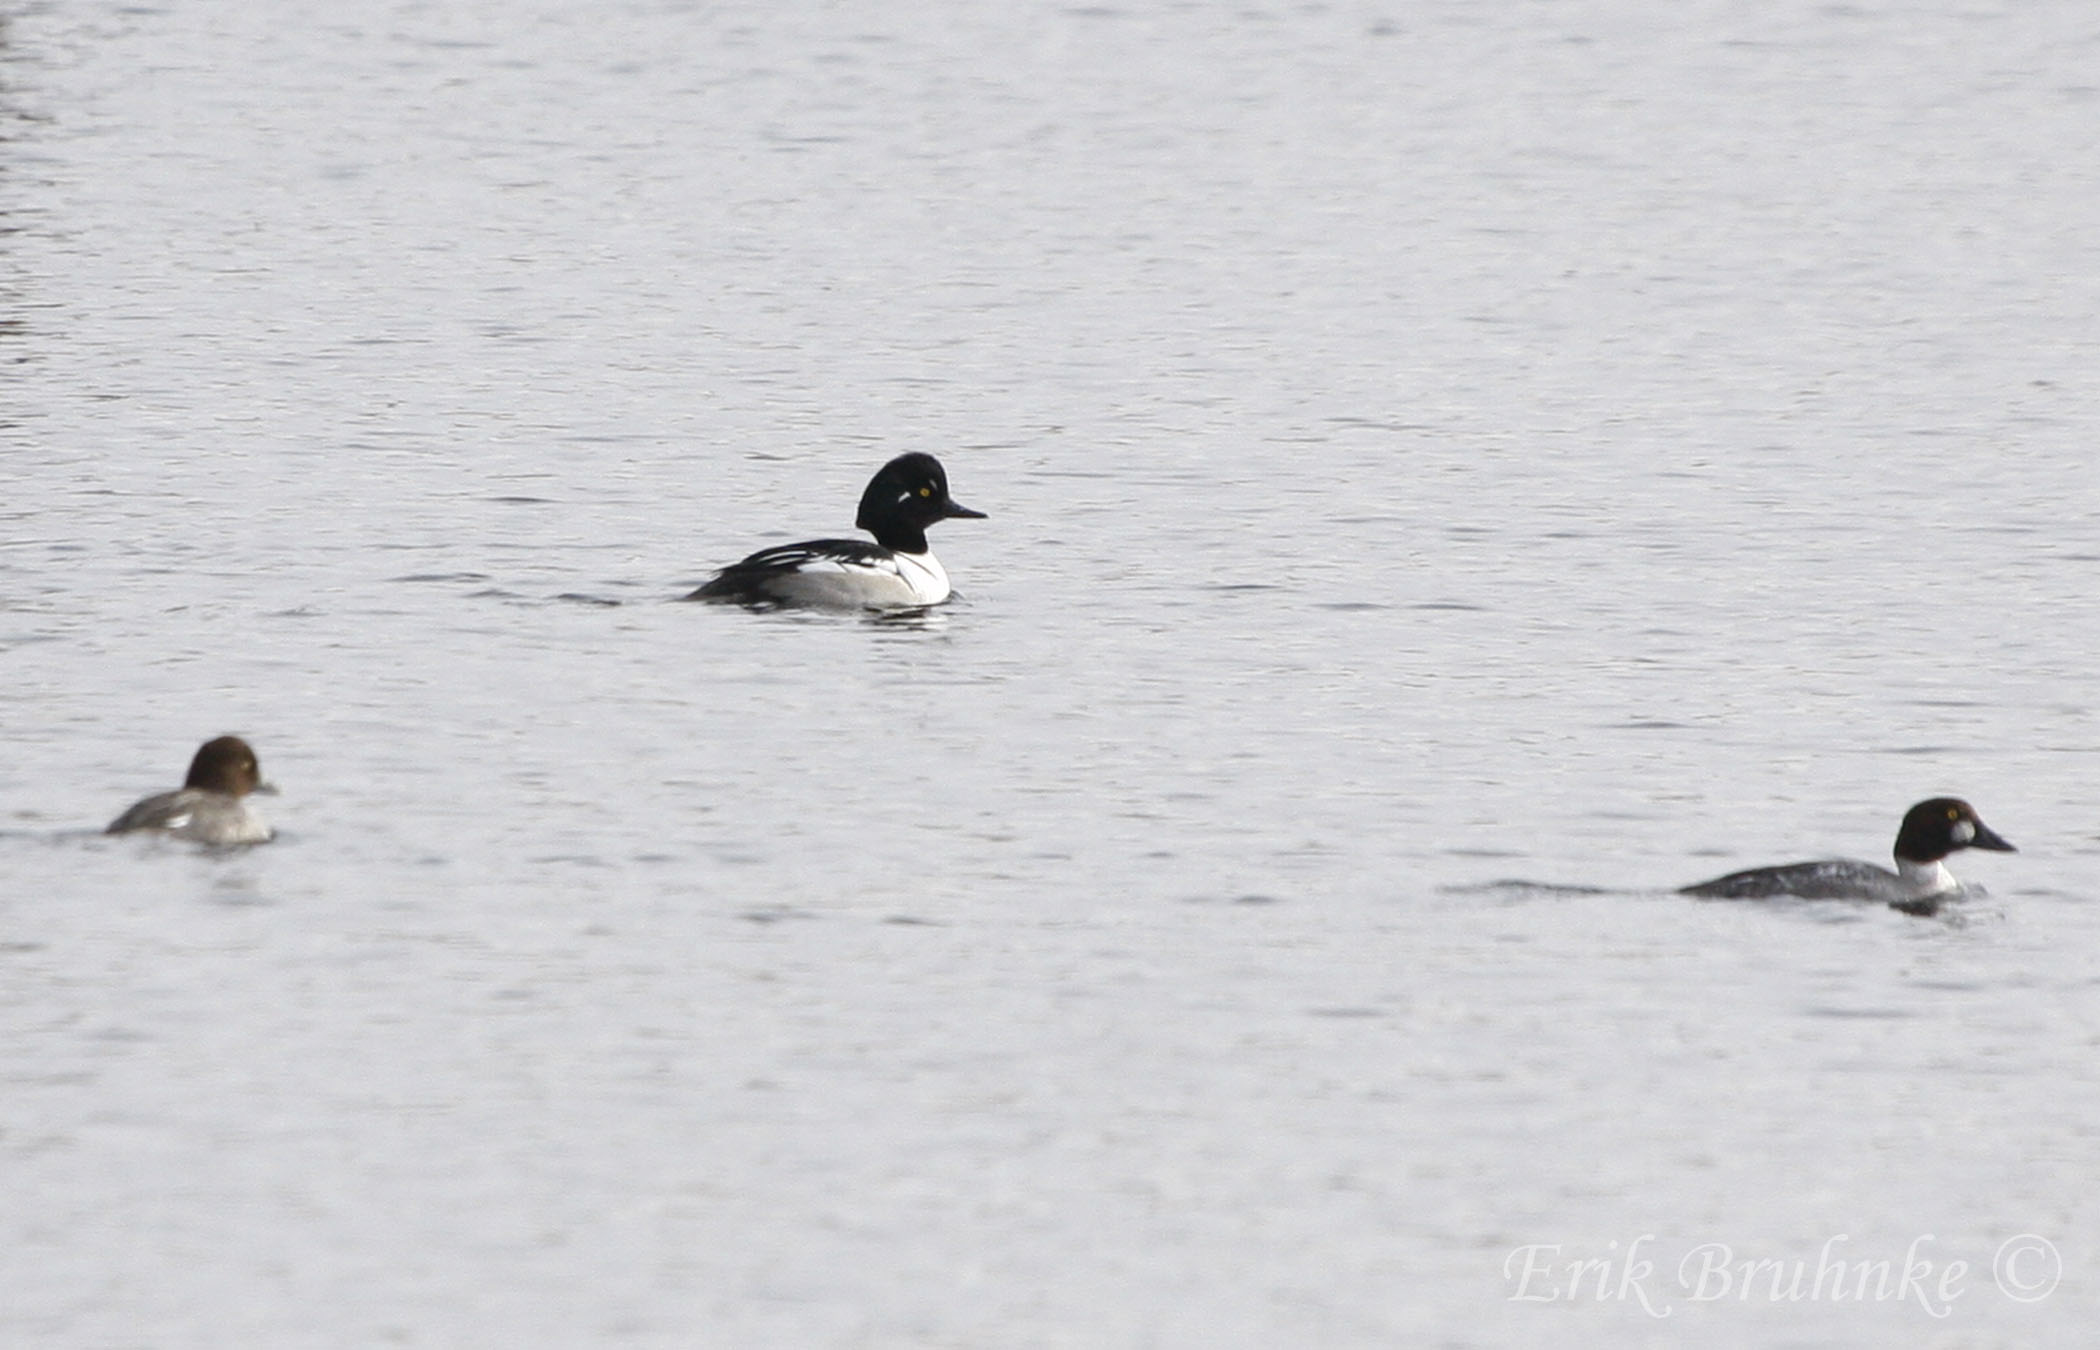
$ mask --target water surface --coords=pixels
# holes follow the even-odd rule
[[[2078,1343],[2095,1320],[2096,978],[2093,662],[2100,555],[2094,472],[2100,23],[2082,5],[899,6],[302,6],[212,9],[57,3],[12,8],[0,50],[8,490],[0,504],[0,1018],[1,1332],[38,1345],[1370,1345]],[[992,514],[934,534],[961,598],[922,620],[765,615],[674,602],[713,568],[765,543],[844,531],[868,473],[908,448],[940,454],[961,499]],[[1990,894],[1930,923],[1871,908],[1687,903],[1668,888],[1740,867],[1838,852],[1880,860],[1907,804],[1960,793],[2022,852],[1960,860]],[[223,730],[249,735],[277,783],[278,843],[229,858],[94,833]],[[1963,1261],[1958,1298],[1713,1296],[1679,1275],[1716,1243],[1739,1261]],[[1635,1284],[1524,1284],[1517,1252],[1655,1265]],[[1991,1263],[2026,1233],[2052,1244],[2063,1280],[2041,1292]]]

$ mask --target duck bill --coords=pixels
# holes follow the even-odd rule
[[[274,796],[279,795],[280,789],[273,783],[265,780],[257,782],[250,792],[256,794]]]
[[[1969,842],[1969,847],[1991,851],[2016,852],[2016,847],[1997,834],[1979,820],[1975,822],[1975,836]]]
[[[968,508],[950,498],[944,505],[942,514],[944,518],[973,518],[980,519],[987,518],[985,513]]]

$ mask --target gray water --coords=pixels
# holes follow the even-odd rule
[[[2100,17],[2089,4],[1404,3],[1303,5],[125,5],[12,3],[0,45],[1,494],[0,499],[0,1342],[44,1346],[2085,1345],[2100,1318],[2100,928],[2093,645],[2100,636]],[[672,600],[759,545],[845,531],[866,476],[908,449],[938,453],[976,520],[934,534],[961,596],[918,621],[743,612]],[[2022,851],[1954,860],[1986,892],[1932,921],[1851,905],[1692,903],[1668,890],[1736,867],[1837,853],[1882,860],[1904,807],[1961,794]],[[257,744],[279,841],[228,857],[95,832],[226,730]]]

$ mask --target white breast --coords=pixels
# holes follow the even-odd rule
[[[899,575],[911,589],[914,599],[912,603],[920,605],[936,604],[946,600],[951,593],[951,585],[944,568],[930,550],[922,554],[899,553],[895,555]]]

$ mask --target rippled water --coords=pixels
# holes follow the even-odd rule
[[[159,6],[11,5],[0,33],[1,695],[10,752],[0,771],[0,1340],[42,1345],[2080,1344],[2095,1321],[2100,1002],[2093,652],[2099,628],[2100,21],[2086,5],[1579,5]],[[906,448],[937,452],[979,520],[935,532],[961,598],[918,621],[747,613],[671,602],[715,567],[767,542],[844,531],[867,474]],[[1847,906],[1694,904],[1668,888],[1742,866],[1835,852],[1881,860],[1905,805],[1961,793],[2022,852],[1956,859],[1990,893],[1933,922]],[[94,833],[222,730],[249,735],[278,784],[279,842],[229,858]],[[1930,1277],[1817,1289],[1832,1259]],[[1714,1250],[1801,1284],[1717,1285]]]

